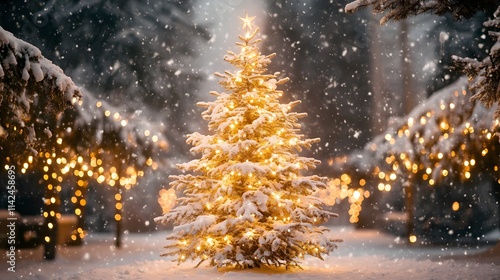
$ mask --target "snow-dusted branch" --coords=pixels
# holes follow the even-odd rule
[[[32,45],[17,38],[11,33],[0,27],[0,138],[2,158],[8,157],[17,162],[26,158],[30,155],[37,155],[37,148],[50,146],[51,128],[59,114],[69,107],[80,98],[80,91],[70,78],[64,74],[60,68],[42,56],[40,50]]]
[[[496,103],[500,105],[500,32],[498,32],[500,29],[500,5],[494,14],[494,19],[485,22],[483,26],[488,27],[495,28],[497,31],[490,31],[489,34],[496,42],[491,48],[487,57],[481,61],[477,61],[476,59],[453,56],[453,59],[456,67],[469,77],[470,90],[476,91],[472,99],[481,101],[485,106],[490,107]],[[500,109],[496,110],[495,117],[500,119]]]
[[[450,13],[457,19],[469,18],[477,12],[486,10],[493,5],[498,5],[497,1],[493,0],[465,1],[430,0],[429,0],[357,0],[347,4],[345,8],[346,12],[351,13],[355,12],[361,8],[371,6],[374,13],[379,13],[384,14],[380,22],[382,25],[390,21],[397,21],[421,14],[429,13],[439,15]]]

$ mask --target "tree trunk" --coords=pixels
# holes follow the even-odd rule
[[[403,101],[403,115],[407,115],[417,104],[416,99],[416,92],[414,92],[412,74],[411,52],[409,50],[409,45],[408,41],[409,35],[409,29],[408,25],[407,20],[401,20],[399,24],[400,32],[401,59],[401,70],[404,100]]]
[[[372,135],[377,135],[382,132],[385,127],[382,122],[385,122],[384,102],[385,98],[383,88],[383,65],[381,56],[380,35],[380,27],[377,21],[372,14],[369,17],[369,28],[371,36],[370,41],[371,45],[370,46],[371,51],[370,76],[373,104],[372,113]]]
[[[45,175],[47,176],[45,182],[46,186],[45,193],[44,216],[45,217],[44,224],[44,230],[45,234],[44,241],[44,259],[49,260],[54,260],[56,257],[56,248],[58,236],[58,222],[60,199],[58,189],[58,182],[57,178],[53,178],[52,174],[56,174],[53,165],[47,163],[48,168],[49,168]]]
[[[122,192],[123,187],[118,183],[117,186],[117,192],[115,196],[116,203],[115,206],[116,211],[115,215],[116,225],[116,230],[115,245],[118,249],[122,247],[122,225],[123,213],[122,209],[123,205]]]

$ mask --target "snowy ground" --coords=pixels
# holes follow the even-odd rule
[[[227,269],[219,270],[202,264],[199,268],[194,269],[195,263],[186,263],[178,265],[166,258],[159,257],[166,234],[162,232],[147,234],[130,234],[125,236],[124,248],[116,250],[113,244],[113,236],[109,234],[93,234],[87,237],[85,246],[75,247],[59,248],[57,260],[50,262],[42,260],[42,248],[20,251],[17,257],[16,272],[7,272],[6,259],[4,253],[0,265],[0,279],[126,279],[222,279],[236,279],[240,280],[259,279],[313,279],[317,280],[326,279],[500,279],[500,251],[491,254],[492,245],[443,247],[441,246],[406,245],[399,238],[372,230],[355,230],[350,227],[333,227],[332,236],[344,239],[337,250],[323,261],[313,258],[306,258],[302,263],[303,270],[299,269],[286,270],[269,268],[240,271]],[[500,237],[497,231],[489,237],[491,245]]]

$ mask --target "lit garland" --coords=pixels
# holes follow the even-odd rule
[[[67,156],[72,158],[68,168],[72,168],[75,176],[79,177],[83,176],[95,179],[96,183],[108,185],[116,190],[114,197],[115,213],[114,218],[117,223],[116,237],[116,245],[121,247],[121,223],[123,216],[123,191],[128,190],[138,183],[138,179],[144,176],[144,170],[149,168],[155,170],[159,168],[160,162],[153,160],[153,157],[161,157],[164,152],[168,150],[168,140],[159,132],[163,130],[162,126],[148,121],[134,113],[128,115],[123,113],[124,109],[114,107],[104,101],[95,99],[90,94],[84,94],[82,99],[76,105],[76,114],[71,112],[65,115],[61,121],[65,129],[61,129],[59,141],[63,142],[65,147],[71,147]],[[73,199],[77,201],[75,207],[78,212],[83,210],[78,199]],[[77,239],[82,231],[78,230],[75,235]],[[79,192],[79,184],[74,192]],[[74,197],[77,198],[80,193],[75,193]]]
[[[115,108],[115,113],[111,114],[111,106],[107,105],[102,114],[117,125],[111,126],[107,125],[108,129],[125,129],[128,125],[130,129],[124,134],[119,132],[113,135],[126,135],[126,142],[112,138],[119,143],[128,143],[136,149],[128,150],[125,146],[122,150],[142,157],[127,161],[123,168],[117,168],[124,161],[113,154],[115,146],[112,151],[93,146],[94,152],[89,152],[81,147],[72,147],[70,135],[64,125],[58,128],[62,132],[56,139],[53,152],[40,152],[37,159],[30,155],[24,162],[20,161],[21,173],[25,173],[34,166],[40,166],[44,172],[43,178],[46,183],[46,191],[45,206],[43,215],[46,220],[46,235],[43,240],[47,243],[54,242],[57,221],[62,216],[59,212],[61,186],[64,178],[72,175],[76,180],[76,185],[74,193],[70,200],[74,205],[74,213],[78,218],[78,224],[71,236],[71,240],[79,244],[86,234],[83,224],[84,214],[84,209],[87,203],[85,196],[90,178],[101,184],[105,184],[112,187],[116,187],[115,202],[116,213],[114,217],[117,222],[121,221],[123,204],[121,188],[127,190],[137,184],[139,178],[145,176],[142,169],[149,168],[156,170],[159,166],[159,162],[154,161],[152,157],[143,155],[157,153],[168,149],[168,143],[163,136],[150,133],[154,128],[141,120],[135,120],[142,125],[143,130],[139,135],[135,135],[137,131],[135,122],[130,126],[130,119],[124,118]],[[74,100],[77,108],[81,108],[90,97],[85,97],[84,99]],[[99,109],[103,106],[104,102],[96,100],[95,107]],[[76,153],[79,149],[83,151],[89,156]],[[64,124],[69,122],[65,120],[60,122]],[[6,162],[10,162],[10,158],[6,158]],[[86,144],[96,144],[95,141]],[[146,140],[136,141],[143,138]],[[81,123],[80,119],[75,121]],[[75,123],[73,119],[70,123]],[[6,164],[6,169],[10,166]],[[55,255],[55,252],[49,253]]]

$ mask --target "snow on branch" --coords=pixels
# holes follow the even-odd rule
[[[484,26],[494,28],[498,31],[490,31],[488,34],[496,40],[495,44],[491,48],[488,57],[480,61],[470,58],[462,58],[457,56],[453,56],[456,68],[460,70],[469,77],[469,86],[471,90],[476,92],[475,93],[471,100],[480,100],[486,107],[490,107],[496,104],[500,104],[500,20],[500,5],[494,14],[494,19],[484,22]],[[495,113],[495,118],[500,118],[500,107]]]
[[[497,29],[497,31],[491,31],[488,33],[497,41],[490,50],[488,57],[480,61],[470,58],[452,57],[455,63],[455,68],[461,71],[468,76],[470,81],[469,86],[471,90],[476,92],[471,100],[480,100],[486,107],[490,107],[495,103],[500,104],[500,33],[498,30],[500,27],[500,8],[498,1],[492,0],[466,1],[428,0],[413,0],[409,1],[405,0],[356,0],[346,5],[345,9],[347,13],[352,13],[363,7],[372,6],[373,12],[384,14],[380,21],[381,25],[391,20],[396,21],[421,14],[428,13],[440,15],[450,12],[456,20],[463,19],[472,17],[476,12],[483,11],[488,11],[496,8],[493,19],[489,20],[484,23],[484,27],[492,27]],[[495,118],[500,118],[500,110],[496,110]]]
[[[371,6],[374,13],[384,14],[379,24],[384,24],[390,21],[396,21],[408,18],[409,17],[427,13],[439,15],[450,13],[457,19],[462,19],[469,18],[479,11],[486,11],[490,7],[494,5],[498,5],[497,1],[493,0],[463,1],[431,0],[357,0],[347,4],[345,7],[345,12],[350,13],[355,12],[361,8]]]
[[[7,157],[15,162],[19,162],[31,155],[37,155],[37,148],[50,146],[51,131],[55,120],[61,112],[68,108],[72,107],[72,103],[78,100],[81,95],[80,91],[70,78],[64,74],[62,70],[44,57],[38,48],[17,38],[11,33],[0,27],[0,141],[1,145],[0,153],[3,158]]]

